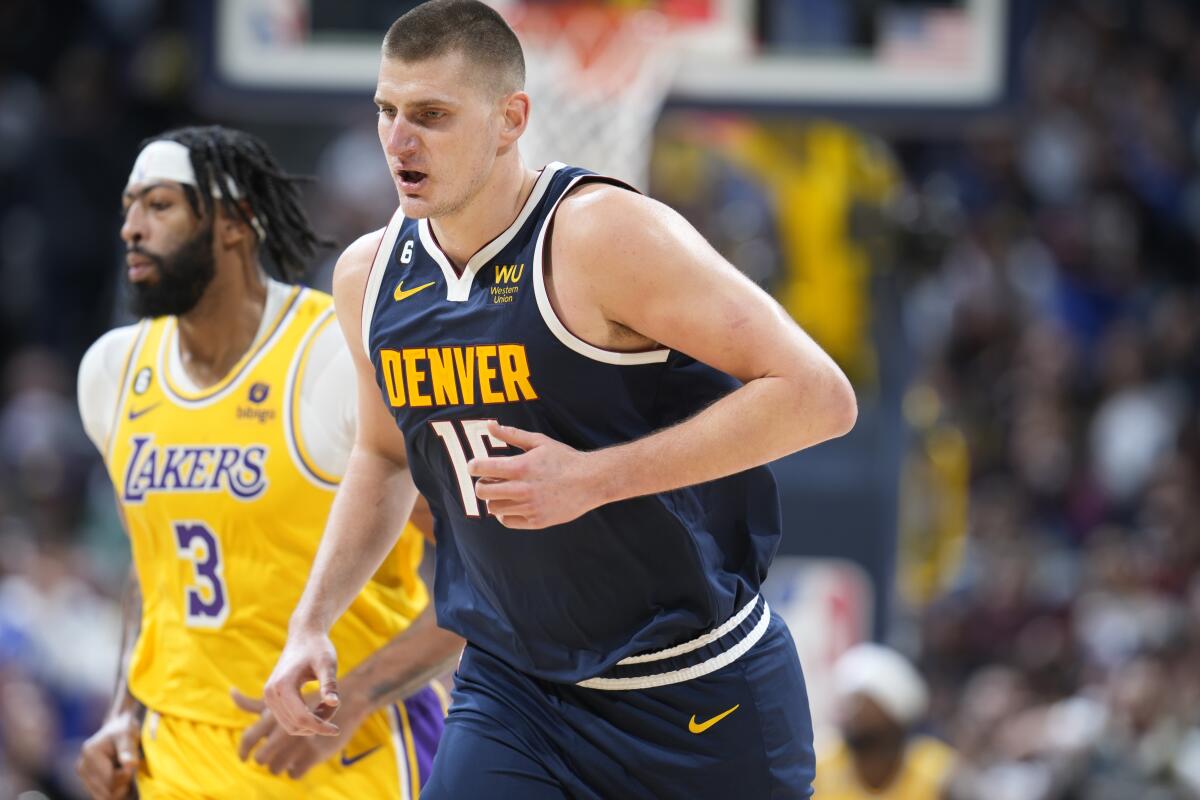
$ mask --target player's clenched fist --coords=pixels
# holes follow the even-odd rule
[[[288,733],[294,735],[338,735],[339,728],[328,721],[334,714],[339,704],[337,685],[337,660],[335,648],[327,635],[315,633],[289,634],[288,641],[264,689],[264,702]],[[317,680],[320,686],[321,702],[311,711],[302,694],[302,688],[307,682]]]
[[[76,766],[77,772],[93,800],[120,800],[128,796],[133,785],[133,779],[141,762],[140,743],[140,725],[133,712],[122,712],[109,718],[99,730],[84,742]]]

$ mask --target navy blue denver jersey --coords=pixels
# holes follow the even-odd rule
[[[433,509],[437,542],[435,596],[439,624],[523,671],[552,681],[577,682],[600,674],[628,655],[670,647],[721,624],[756,596],[780,538],[779,502],[773,476],[765,466],[700,485],[605,505],[569,523],[535,531],[507,530],[475,497],[466,462],[476,456],[519,454],[486,432],[487,420],[545,434],[577,449],[591,450],[636,439],[689,417],[740,385],[735,379],[674,350],[621,353],[598,348],[574,336],[557,317],[548,298],[544,276],[550,222],[561,199],[582,181],[612,181],[577,168],[552,163],[544,169],[513,225],[472,257],[460,276],[439,247],[428,220],[406,220],[399,212],[388,226],[367,283],[362,334],[383,398],[403,433],[414,481]]]

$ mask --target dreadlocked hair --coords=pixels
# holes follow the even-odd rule
[[[315,232],[301,203],[300,184],[313,181],[313,177],[285,174],[260,138],[244,132],[219,126],[178,128],[143,141],[141,147],[161,138],[187,146],[199,188],[196,199],[188,192],[189,199],[199,215],[201,203],[206,215],[214,213],[214,200],[219,200],[223,209],[241,220],[254,231],[269,257],[266,269],[273,277],[289,283],[299,283],[306,275],[309,262],[319,247],[332,247],[334,243]],[[231,189],[231,180],[237,191]]]

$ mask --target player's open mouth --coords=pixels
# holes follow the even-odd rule
[[[405,191],[412,191],[418,189],[426,180],[427,174],[422,172],[411,170],[397,170],[396,175],[400,178],[401,188]]]

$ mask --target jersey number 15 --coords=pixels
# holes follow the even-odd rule
[[[493,450],[511,448],[508,444],[491,436],[487,431],[488,419],[466,419],[457,421],[441,420],[430,423],[433,429],[445,446],[457,481],[465,514],[470,517],[480,517],[479,501],[475,493],[474,481],[467,468],[468,459],[462,443],[464,437],[468,444],[473,458],[485,458],[491,455]],[[463,439],[457,432],[456,425],[462,429]]]

